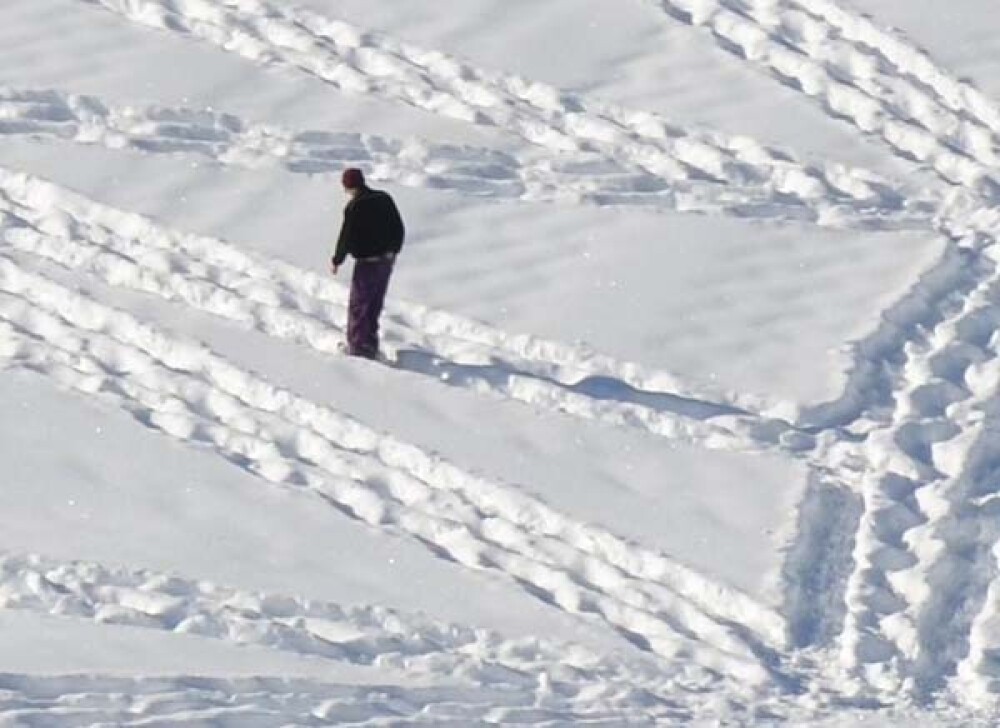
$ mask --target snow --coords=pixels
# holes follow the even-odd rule
[[[184,634],[162,634],[109,623],[97,623],[8,609],[0,616],[2,648],[6,658],[5,690],[18,677],[27,683],[71,671],[83,674],[128,678],[139,672],[146,678],[173,678],[181,674],[190,674],[191,678],[215,678],[221,680],[260,677],[263,664],[267,673],[293,679],[331,680],[349,684],[404,684],[413,677],[399,673],[394,678],[389,668],[380,671],[348,665],[332,665],[328,662],[247,646],[237,646]],[[63,691],[70,692],[75,686],[73,677],[65,677]]]
[[[69,561],[77,559],[109,564],[140,564],[166,572],[192,574],[217,583],[346,603],[377,604],[436,614],[453,621],[465,611],[452,612],[458,590],[481,603],[474,608],[484,627],[504,628],[508,633],[534,633],[540,620],[559,618],[528,601],[514,610],[499,610],[487,584],[463,588],[460,583],[471,574],[455,569],[404,542],[374,538],[370,532],[310,498],[304,503],[287,492],[263,492],[254,478],[203,453],[191,453],[171,441],[136,427],[132,416],[70,401],[36,377],[12,375],[3,388],[4,411],[19,415],[5,419],[3,434],[4,461],[12,463],[3,495],[3,509],[9,519],[2,538],[5,552],[45,553]],[[552,635],[568,628],[575,641],[586,641],[585,631],[572,622],[562,627],[552,621],[545,630]],[[66,441],[54,458],[51,453],[53,439]],[[287,513],[287,523],[275,525],[273,513]],[[72,483],[63,483],[65,473],[73,473]],[[332,562],[340,564],[334,575],[328,571]],[[157,463],[175,463],[170,467],[149,467]],[[331,514],[340,526],[330,528]],[[393,572],[413,578],[391,577]]]
[[[996,725],[1000,687],[1000,528],[996,526],[1000,136],[992,10],[987,0],[958,0],[945,10],[923,0],[587,0],[443,0],[432,5],[392,0],[7,0],[0,8],[0,675],[0,725],[871,725]],[[384,363],[341,356],[348,281],[326,269],[343,202],[339,172],[356,164],[397,199],[410,230],[383,319]]]
[[[808,229],[796,224],[749,226],[739,221],[640,209],[613,216],[600,208],[531,203],[503,205],[402,188],[397,196],[413,222],[410,263],[395,280],[400,296],[508,330],[531,333],[553,340],[580,341],[624,359],[670,372],[737,405],[784,413],[837,398],[851,360],[843,342],[861,337],[878,324],[877,312],[898,298],[941,253],[941,240],[917,231],[871,232]],[[328,227],[338,214],[328,181],[283,171],[261,171],[247,182],[237,172],[190,165],[189,160],[124,152],[104,162],[100,148],[14,143],[0,150],[0,163],[64,184],[118,210],[135,210],[177,227],[226,240],[240,240],[266,254],[310,269],[325,259],[333,237]],[[299,220],[287,223],[288,205],[302,204]],[[553,318],[550,311],[564,307],[569,316]],[[489,229],[492,235],[486,240],[474,232]],[[115,182],[123,179],[138,180],[126,187]]]

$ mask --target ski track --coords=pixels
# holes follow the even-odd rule
[[[581,646],[548,643],[537,639],[508,640],[490,631],[440,623],[380,607],[348,607],[287,596],[242,591],[173,575],[77,562],[58,562],[39,556],[0,555],[0,607],[138,628],[165,631],[269,649],[312,658],[403,672],[424,679],[431,678],[466,684],[471,693],[483,685],[503,696],[507,706],[532,707],[543,697],[551,710],[567,716],[603,712],[609,715],[622,715],[651,697],[649,718],[674,710],[670,694],[686,676],[669,676],[654,662],[596,654]]]
[[[869,172],[834,163],[801,165],[745,136],[729,137],[705,131],[684,131],[655,114],[602,104],[517,76],[489,72],[442,53],[417,48],[290,5],[230,0],[85,0],[140,24],[197,38],[254,61],[288,65],[347,92],[374,96],[473,124],[496,126],[550,152],[598,154],[606,163],[653,175],[654,184],[683,187],[692,181],[711,182],[740,191],[730,203],[725,192],[707,206],[742,216],[789,215],[790,199],[801,209],[792,215],[830,225],[849,225],[859,217],[867,227],[891,226],[893,217],[922,217],[923,210],[906,211],[906,199],[892,184]],[[680,195],[678,209],[703,206],[695,197]],[[597,195],[598,202],[622,202],[622,196]],[[748,194],[761,201],[741,206]]]
[[[207,109],[110,107],[97,98],[46,90],[0,89],[0,136],[28,136],[38,139],[49,138],[159,154],[188,154],[206,157],[219,164],[253,168],[274,164],[297,174],[338,174],[346,166],[365,165],[371,179],[494,199],[613,205],[637,205],[646,208],[746,217],[806,220],[828,227],[865,229],[921,229],[927,226],[934,199],[919,199],[902,209],[832,202],[826,197],[790,199],[783,178],[808,179],[814,170],[799,162],[787,150],[769,150],[766,157],[742,162],[753,175],[716,182],[672,180],[615,159],[606,152],[503,152],[483,148],[433,144],[416,139],[399,140],[363,134],[288,130],[277,126],[251,123],[229,114]],[[892,200],[916,199],[888,182],[880,182]],[[859,170],[847,173],[857,178],[878,179],[873,173]]]
[[[251,255],[221,240],[178,233],[159,226],[151,220],[109,208],[42,181],[9,173],[0,168],[0,227],[0,235],[7,246],[95,276],[112,285],[127,287],[186,305],[338,357],[347,307],[341,286],[288,264]],[[639,367],[554,343],[506,334],[483,325],[392,301],[384,328],[385,345],[396,367],[450,385],[494,394],[542,409],[606,423],[643,429],[657,435],[719,449],[749,451],[778,448],[795,451],[809,448],[813,439],[782,421],[751,414],[717,392],[707,396],[687,391],[671,375],[642,372]]]
[[[345,416],[281,390],[236,367],[196,343],[173,340],[127,315],[86,299],[0,257],[0,315],[10,326],[14,365],[42,373],[71,388],[115,401],[140,421],[175,438],[207,447],[264,480],[316,494],[336,509],[371,526],[414,538],[442,557],[468,567],[501,573],[532,594],[563,610],[599,620],[641,648],[668,659],[685,659],[757,684],[773,678],[768,662],[785,641],[785,624],[779,616],[739,592],[713,583],[661,554],[627,542],[599,528],[575,522],[516,489],[465,473],[439,458],[374,431]]]

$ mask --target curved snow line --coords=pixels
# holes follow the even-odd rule
[[[467,567],[493,569],[532,587],[565,611],[592,614],[661,655],[683,654],[723,670],[762,681],[769,673],[756,657],[748,629],[760,630],[765,639],[780,645],[784,638],[782,619],[735,590],[717,585],[661,554],[626,542],[599,528],[572,521],[537,500],[506,486],[475,477],[436,457],[371,430],[345,416],[277,388],[235,367],[198,344],[173,340],[127,315],[81,297],[4,259],[0,263],[3,316],[25,339],[16,360],[81,391],[106,394],[141,420],[181,440],[203,442],[237,464],[272,482],[307,488],[346,513],[371,525],[403,531]],[[729,623],[744,624],[737,632]]]
[[[937,261],[925,271],[907,293],[883,312],[873,332],[851,344],[852,364],[847,374],[843,392],[834,400],[810,407],[800,417],[800,423],[822,432],[850,431],[853,436],[862,436],[874,426],[883,426],[891,415],[892,403],[888,394],[893,384],[886,380],[892,370],[891,362],[904,356],[907,345],[928,323],[935,324],[954,302],[971,293],[979,282],[969,274],[968,267],[972,259],[968,250],[949,243]]]
[[[869,429],[886,425],[891,418],[892,404],[889,394],[893,386],[888,377],[912,340],[923,336],[920,330],[936,324],[978,287],[982,280],[974,274],[981,249],[992,244],[991,231],[1000,229],[1000,209],[986,207],[973,195],[957,189],[947,196],[934,221],[933,227],[948,243],[939,259],[925,271],[905,295],[881,314],[879,323],[873,332],[852,344],[853,360],[843,392],[837,399],[808,408],[799,418],[799,424],[819,433],[853,430],[853,436],[863,436]],[[814,460],[823,461],[823,455]]]
[[[274,125],[254,124],[223,112],[177,108],[109,107],[97,98],[54,91],[0,88],[0,136],[23,135],[137,150],[148,153],[191,154],[209,158],[220,164],[254,168],[276,164],[293,173],[338,174],[346,166],[363,166],[371,179],[414,187],[452,191],[471,196],[511,200],[576,202],[599,205],[631,205],[700,213],[806,220],[828,227],[871,229],[909,229],[926,225],[932,200],[920,200],[901,206],[908,196],[886,182],[881,183],[887,196],[900,202],[890,209],[827,197],[789,199],[783,180],[793,175],[806,179],[811,171],[785,152],[772,152],[772,158],[744,162],[754,180],[730,180],[725,186],[703,181],[669,181],[651,172],[595,152],[551,153],[536,151],[510,153],[475,147],[433,144],[414,139],[398,140],[363,134],[288,130]],[[856,172],[862,177],[877,179],[870,173]]]
[[[864,47],[883,58],[909,77],[917,80],[934,91],[938,101],[957,112],[965,113],[981,122],[995,133],[1000,132],[1000,109],[995,102],[969,82],[961,80],[935,62],[928,52],[917,47],[900,32],[880,27],[856,11],[831,0],[789,0],[817,18],[822,19],[847,39]]]
[[[920,321],[904,346],[904,361],[883,360],[887,390],[882,395],[894,403],[888,422],[875,427],[865,443],[858,470],[867,470],[861,479],[865,509],[855,548],[855,569],[849,581],[846,597],[849,609],[842,638],[845,665],[877,687],[886,691],[909,690],[921,696],[941,690],[968,648],[974,612],[984,600],[988,584],[996,572],[989,554],[998,534],[990,529],[973,499],[984,496],[995,466],[995,449],[981,443],[991,440],[992,432],[982,435],[984,407],[992,409],[1000,380],[996,344],[1000,336],[1000,308],[994,302],[1000,279],[993,245],[967,255],[963,269],[966,280],[932,310],[934,315]]]
[[[805,167],[783,162],[781,155],[746,137],[727,138],[719,134],[686,132],[656,115],[588,101],[546,85],[514,76],[487,72],[439,52],[420,49],[293,6],[231,0],[83,0],[98,5],[138,23],[199,38],[254,61],[289,64],[346,92],[368,94],[471,123],[498,127],[553,152],[596,152],[627,167],[641,169],[668,181],[706,180],[738,187],[762,186],[770,197],[790,196],[811,201],[834,199],[860,208],[897,209],[903,202],[889,185],[869,173],[835,164]]]
[[[962,443],[974,437],[975,426],[946,415],[955,408],[980,407],[968,393],[963,374],[983,353],[956,340],[929,354],[926,330],[944,331],[956,324],[974,329],[993,315],[983,297],[991,291],[990,262],[981,258],[981,249],[993,246],[992,231],[1000,229],[997,212],[976,196],[997,200],[996,109],[968,85],[957,83],[924,56],[826,0],[789,0],[781,5],[722,1],[739,19],[715,18],[716,7],[704,6],[702,18],[680,14],[686,22],[708,25],[724,41],[784,79],[793,78],[802,90],[825,101],[828,110],[847,117],[864,131],[877,131],[895,149],[930,162],[946,180],[969,186],[974,194],[953,193],[934,224],[953,242],[943,257],[901,302],[886,312],[878,330],[857,345],[857,362],[842,398],[811,413],[822,427],[845,426],[862,438],[869,431],[867,451],[840,440],[826,453],[826,437],[814,459],[815,466],[841,480],[859,483],[865,507],[855,540],[854,567],[846,589],[848,612],[840,639],[844,665],[884,693],[938,694],[952,672],[963,677],[968,693],[987,705],[986,697],[1000,691],[990,651],[992,589],[986,589],[998,566],[988,555],[992,537],[980,520],[965,515],[971,506],[961,500],[976,486],[959,484],[936,471],[935,451],[951,449],[950,457],[963,460]],[[776,62],[767,47],[773,42],[788,44],[802,54],[796,67],[793,56],[779,49]],[[902,123],[916,119],[927,131],[925,136],[902,133]],[[830,91],[845,83],[863,94],[841,93],[840,105]],[[898,364],[901,358],[916,368],[917,374]],[[935,639],[940,629],[953,644]],[[968,614],[985,602],[978,618]],[[787,10],[797,5],[807,17]],[[965,560],[969,553],[975,554],[972,568]],[[975,535],[954,535],[965,528]],[[757,36],[747,23],[758,23]]]
[[[567,704],[577,710],[587,703],[603,702],[635,690],[661,692],[665,667],[630,656],[627,661],[610,655],[598,655],[579,645],[555,644],[537,638],[511,640],[487,630],[437,622],[382,607],[350,607],[287,596],[244,591],[152,571],[111,568],[95,563],[55,561],[38,556],[0,555],[0,609],[16,609],[209,638],[363,666],[373,666],[425,676],[453,678],[525,693],[529,704],[540,681],[547,681]]]
[[[907,63],[891,72],[884,67],[898,54],[880,46],[876,51],[851,36],[860,33],[860,20],[849,27],[844,12],[838,15],[842,27],[830,22],[832,4],[790,0],[776,3],[770,0],[647,0],[687,24],[706,27],[725,49],[763,67],[780,80],[819,100],[830,114],[848,120],[864,132],[878,135],[901,155],[929,164],[946,182],[966,186],[989,199],[1000,199],[998,140],[993,130],[965,108],[952,109],[951,102],[933,93],[943,73],[928,77],[927,64]],[[872,33],[866,34],[866,43],[880,43]]]
[[[271,336],[289,339],[323,353],[338,354],[346,315],[341,287],[293,266],[242,252],[223,241],[181,234],[159,227],[150,220],[107,208],[43,182],[6,173],[0,167],[0,214],[6,211],[8,219],[0,225],[3,242],[17,250],[44,257],[68,268],[90,272],[112,285],[135,289],[252,326]],[[736,408],[693,397],[676,388],[674,393],[643,388],[638,368],[602,357],[573,361],[566,356],[572,349],[525,337],[513,336],[452,316],[393,302],[384,327],[386,349],[394,352],[395,366],[454,386],[490,392],[540,408],[646,430],[655,434],[719,449],[757,451],[774,447],[777,441],[792,451],[809,447],[810,438],[793,432],[787,423],[754,416]],[[666,384],[662,375],[654,375],[658,387]]]

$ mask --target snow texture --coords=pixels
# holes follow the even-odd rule
[[[7,0],[0,9],[0,654],[0,725],[645,725],[990,726],[1000,720],[1000,112],[996,94],[996,21],[988,0],[958,0],[945,13],[927,0],[552,0],[444,0],[433,6],[394,0]],[[357,165],[398,199],[410,231],[383,320],[384,362],[342,356],[348,288],[326,268],[339,217],[339,171]]]

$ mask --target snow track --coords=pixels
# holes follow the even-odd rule
[[[273,386],[236,367],[196,343],[174,340],[127,315],[83,298],[53,282],[26,271],[8,259],[0,262],[0,316],[15,330],[15,365],[44,373],[73,389],[110,398],[140,421],[178,439],[202,444],[265,480],[314,493],[338,510],[369,525],[416,539],[441,556],[468,567],[498,572],[560,609],[597,618],[644,649],[669,659],[684,658],[759,684],[771,677],[765,658],[786,639],[782,618],[734,590],[721,587],[658,553],[624,541],[599,528],[574,522],[514,488],[471,475],[432,455],[378,433],[345,416]]]
[[[243,645],[250,645],[326,661],[405,672],[426,682],[437,679],[452,685],[440,689],[456,700],[481,690],[472,686],[489,684],[490,699],[511,707],[529,708],[544,700],[547,709],[569,720],[584,710],[592,716],[599,708],[612,715],[627,709],[638,691],[658,695],[663,713],[669,715],[671,703],[665,697],[662,667],[630,657],[628,662],[614,656],[599,656],[580,646],[551,644],[535,639],[507,640],[489,631],[439,623],[379,607],[346,607],[278,595],[244,592],[205,582],[152,572],[111,569],[98,564],[56,562],[39,557],[6,555],[0,559],[0,607],[188,635]]]
[[[436,51],[423,50],[292,6],[253,2],[190,0],[171,2],[164,0],[87,0],[141,24],[195,37],[255,61],[289,65],[349,93],[370,95],[470,123],[498,127],[553,153],[595,153],[604,159],[597,164],[651,175],[654,188],[679,188],[678,209],[729,209],[740,216],[785,214],[789,198],[801,208],[796,216],[836,225],[845,217],[867,219],[870,226],[882,225],[878,218],[899,215],[904,198],[887,182],[868,172],[833,163],[820,165],[788,163],[782,154],[746,137],[728,138],[716,133],[683,131],[658,115],[599,104],[520,77],[488,72]],[[711,192],[686,194],[686,183],[705,180],[737,191],[733,194],[722,190],[714,203]],[[622,196],[596,194],[600,202],[622,201]],[[699,203],[701,193],[709,199]]]
[[[828,195],[801,196],[790,187],[789,180],[807,180],[818,173],[785,150],[765,150],[742,161],[743,178],[676,180],[617,158],[609,151],[546,152],[537,150],[509,153],[481,148],[431,144],[415,139],[391,139],[370,135],[316,131],[292,131],[276,126],[250,123],[233,115],[210,110],[110,107],[97,98],[44,90],[0,89],[0,136],[29,135],[37,139],[52,138],[152,153],[199,155],[224,165],[258,168],[265,165],[280,165],[290,172],[308,174],[338,174],[345,166],[364,165],[373,180],[390,180],[396,184],[445,190],[471,196],[514,200],[578,202],[601,205],[631,205],[709,214],[807,220],[824,226],[866,229],[925,229],[933,200],[919,200],[901,209],[899,201],[911,198],[896,186],[868,171],[837,169],[836,174],[878,183],[890,205],[857,204],[832,200]],[[711,144],[734,146],[736,141],[714,140]],[[676,129],[676,135],[699,136]],[[697,144],[710,145],[699,137]],[[749,139],[738,143],[753,146]]]
[[[138,679],[96,676],[76,676],[53,678],[0,674],[0,711],[10,725],[49,725],[53,726],[114,725],[118,726],[161,725],[269,726],[277,724],[322,725],[325,717],[354,715],[360,721],[393,718],[410,725],[422,722],[417,714],[434,699],[426,695],[422,705],[413,703],[422,692],[418,690],[404,697],[402,689],[364,688],[300,681],[261,678],[228,680],[191,677]],[[437,716],[427,718],[435,724],[449,724]]]
[[[187,305],[329,354],[338,355],[346,313],[345,294],[339,285],[291,265],[253,255],[220,240],[168,231],[151,220],[105,207],[43,181],[0,171],[0,212],[9,215],[0,227],[5,242],[14,249],[47,259],[73,270],[84,270],[112,285],[127,287]],[[400,368],[452,385],[500,395],[539,408],[641,429],[665,437],[720,449],[754,451],[783,445],[793,449],[808,447],[811,439],[783,422],[752,415],[739,406],[758,403],[727,402],[723,393],[695,394],[666,373],[644,372],[641,367],[557,343],[508,334],[444,313],[393,302],[385,328],[386,346]]]
[[[858,362],[843,399],[812,414],[821,427],[840,426],[864,441],[860,446],[842,439],[813,459],[819,471],[861,491],[863,510],[853,542],[853,570],[847,579],[844,630],[838,638],[844,666],[878,696],[905,694],[924,700],[940,694],[957,674],[964,694],[989,706],[996,688],[997,542],[994,502],[997,466],[994,422],[1000,378],[995,374],[1000,323],[996,214],[990,209],[1000,197],[997,179],[1000,115],[995,104],[968,83],[956,79],[901,37],[829,0],[720,0],[716,2],[658,0],[655,4],[683,22],[708,28],[722,46],[822,102],[828,112],[883,140],[895,152],[931,167],[947,182],[970,190],[942,205],[934,225],[954,243],[906,299],[885,314],[883,327],[858,346]],[[815,640],[829,641],[827,622],[806,610],[805,627]]]
[[[374,179],[497,199],[630,205],[843,227],[935,230],[950,241],[941,259],[855,348],[856,362],[843,395],[791,423],[755,415],[767,405],[736,393],[693,391],[672,376],[574,346],[514,334],[409,303],[392,303],[385,322],[386,344],[399,370],[529,405],[719,450],[775,451],[806,459],[813,470],[784,568],[784,615],[655,551],[557,511],[516,486],[473,473],[243,370],[197,342],[181,339],[70,290],[41,273],[52,263],[332,355],[342,334],[346,292],[333,281],[211,238],[181,233],[30,177],[0,169],[0,368],[26,369],[125,410],[143,425],[212,452],[266,481],[320,502],[387,535],[417,541],[438,556],[490,576],[619,635],[643,652],[638,660],[539,640],[509,641],[495,634],[371,607],[345,607],[282,596],[247,593],[177,576],[0,554],[0,607],[197,636],[354,666],[393,668],[472,685],[405,689],[263,679],[0,678],[0,720],[109,723],[318,724],[348,715],[403,724],[466,725],[487,715],[500,722],[617,724],[693,720],[700,693],[792,701],[810,679],[807,711],[826,699],[869,705],[951,701],[993,710],[1000,687],[1000,423],[1000,105],[938,65],[906,38],[831,0],[643,0],[687,25],[707,29],[721,47],[819,102],[826,111],[942,179],[940,189],[920,190],[829,161],[807,160],[746,138],[676,127],[658,115],[604,104],[515,76],[499,74],[283,3],[260,0],[83,0],[139,24],[209,43],[255,62],[293,67],[348,94],[362,94],[476,125],[497,127],[528,143],[516,152],[314,131],[287,130],[211,110],[112,107],[97,98],[46,90],[0,89],[0,134],[207,158],[218,164],[252,168],[273,165],[301,174],[333,174],[348,164],[364,165]]]
[[[847,120],[862,131],[879,137],[900,155],[928,165],[949,182],[970,187],[990,199],[1000,199],[1000,186],[994,173],[997,165],[996,110],[984,97],[937,68],[926,55],[884,32],[875,30],[871,23],[826,0],[712,0],[654,0],[654,4],[682,21],[707,28],[725,48],[762,67],[787,84],[820,101],[829,114]]]
[[[8,725],[79,726],[83,725],[146,726],[176,726],[207,725],[238,728],[264,728],[277,725],[316,726],[338,725],[463,726],[488,718],[491,722],[515,722],[520,725],[550,725],[554,720],[566,723],[579,721],[595,725],[614,725],[619,714],[579,712],[549,707],[542,701],[519,704],[518,697],[485,688],[403,687],[396,685],[356,685],[293,679],[263,678],[220,679],[189,676],[170,678],[126,678],[114,676],[77,675],[61,677],[38,677],[0,674],[0,715]]]
[[[928,88],[936,102],[957,113],[975,120],[982,127],[986,127],[994,134],[1000,132],[1000,106],[968,82],[959,79],[936,64],[927,53],[917,48],[901,34],[881,28],[870,19],[829,0],[793,0],[793,3],[808,13],[815,19],[834,29],[846,39],[863,47],[870,56],[879,56],[903,75]],[[996,153],[995,145],[989,152]]]
[[[890,422],[870,433],[865,447],[868,461],[862,480],[866,509],[856,547],[857,568],[848,586],[849,613],[844,638],[845,659],[886,690],[909,686],[924,694],[954,670],[956,654],[962,654],[971,616],[962,614],[981,601],[991,568],[984,557],[994,538],[973,502],[991,469],[979,464],[973,450],[983,427],[983,411],[996,396],[996,380],[990,376],[1000,312],[993,301],[1000,276],[990,259],[972,254],[966,262],[970,285],[945,301],[940,320],[927,321],[917,337],[907,340],[904,360],[896,365],[885,362],[895,404]]]
[[[901,359],[888,358],[881,363],[893,405],[888,422],[862,425],[871,431],[859,460],[850,466],[860,478],[866,508],[856,542],[854,572],[847,585],[848,614],[842,642],[845,664],[883,692],[903,690],[922,698],[938,693],[957,675],[962,678],[960,687],[979,700],[995,689],[992,660],[994,587],[998,572],[993,550],[1000,535],[995,523],[996,472],[995,421],[998,398],[997,346],[1000,339],[1000,274],[995,233],[980,231],[966,239],[955,288],[907,333]]]

